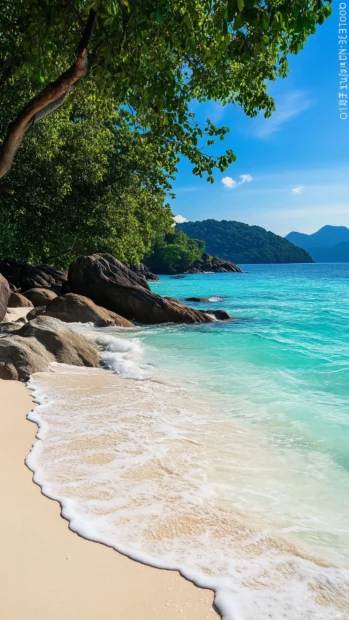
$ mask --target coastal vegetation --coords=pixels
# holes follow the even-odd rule
[[[250,226],[241,222],[209,219],[203,221],[182,223],[178,225],[179,229],[191,237],[204,239],[207,252],[214,255],[219,254],[220,257],[238,264],[267,263],[310,263],[314,261],[306,251],[294,245],[289,241],[259,226]]]
[[[139,262],[149,251],[156,238],[167,233],[171,225],[171,212],[166,201],[180,156],[188,158],[194,174],[213,182],[215,170],[224,171],[236,158],[231,149],[220,152],[214,145],[224,139],[229,128],[215,126],[209,118],[203,125],[197,121],[191,107],[192,100],[202,102],[208,99],[240,106],[248,116],[271,115],[276,106],[267,89],[267,81],[288,75],[288,54],[300,52],[307,38],[330,13],[330,3],[294,0],[291,5],[282,1],[218,0],[213,5],[206,0],[163,0],[138,2],[134,0],[74,0],[63,3],[32,0],[4,0],[0,11],[0,220],[0,253],[2,257],[14,256],[33,263],[43,261],[65,267],[80,254],[106,250],[129,264]],[[166,249],[168,260],[183,264],[189,259],[182,246],[180,258],[174,248]]]

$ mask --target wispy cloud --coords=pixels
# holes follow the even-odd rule
[[[268,120],[260,117],[256,127],[255,135],[259,138],[266,138],[280,130],[284,124],[300,115],[314,105],[315,101],[311,98],[307,92],[298,90],[288,93],[281,101],[276,100],[276,110]]]
[[[173,218],[175,222],[176,223],[178,224],[188,222],[188,219],[183,216],[179,214]]]
[[[239,181],[234,180],[232,177],[227,176],[223,178],[222,179],[222,183],[225,187],[229,189],[233,189],[245,183],[250,183],[253,179],[254,178],[250,175],[248,174],[244,174],[239,176]]]
[[[297,195],[301,194],[302,192],[305,188],[305,186],[297,186],[292,188],[292,194]]]

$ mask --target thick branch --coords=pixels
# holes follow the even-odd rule
[[[51,113],[61,105],[69,93],[76,84],[86,73],[88,68],[87,51],[88,46],[93,34],[94,27],[96,22],[96,13],[91,9],[83,34],[78,47],[76,59],[71,67],[60,76],[56,81],[49,84],[44,88],[42,92],[32,99],[12,123],[9,125],[6,136],[0,148],[0,178],[6,174],[12,165],[13,160],[26,132],[38,120]]]

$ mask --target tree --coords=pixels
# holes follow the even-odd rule
[[[65,267],[78,255],[96,252],[109,252],[128,264],[137,264],[150,249],[156,235],[166,232],[174,221],[171,211],[165,200],[175,163],[154,137],[136,132],[130,124],[130,117],[127,110],[96,115],[95,109],[99,104],[99,97],[91,83],[89,99],[76,91],[56,114],[55,118],[47,118],[37,125],[24,142],[8,175],[0,181],[0,257],[14,257],[34,263],[45,262]],[[0,116],[0,131],[5,126],[18,101],[25,98],[32,87],[28,78],[22,77],[3,88],[4,113]]]
[[[151,252],[145,262],[149,268],[157,273],[178,273],[182,272],[195,262],[196,260],[200,260],[205,249],[205,245],[203,241],[191,238],[182,231],[173,228],[166,234],[157,236]]]
[[[13,77],[26,76],[44,83],[55,78],[23,107],[18,107],[17,114],[8,128],[0,150],[0,176],[6,174],[25,133],[42,117],[56,110],[76,85],[88,98],[90,85],[93,81],[103,98],[103,107],[114,109],[127,105],[136,127],[161,137],[162,144],[175,156],[182,154],[191,159],[194,174],[207,173],[211,182],[214,167],[223,171],[236,157],[230,149],[216,158],[204,150],[214,142],[215,137],[224,138],[227,128],[216,128],[209,120],[202,128],[190,111],[189,104],[194,98],[200,102],[211,99],[240,105],[246,114],[253,116],[262,110],[267,117],[274,111],[274,102],[267,92],[266,81],[286,76],[288,69],[287,57],[291,53],[298,53],[307,39],[331,12],[330,0],[61,0],[3,0],[0,15],[0,87]],[[89,70],[89,80],[81,80]]]

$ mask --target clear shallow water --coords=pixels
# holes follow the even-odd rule
[[[123,331],[113,329],[95,330],[105,362],[126,380],[101,370],[77,370],[58,366],[54,372],[37,375],[32,383],[39,401],[44,403],[31,416],[42,425],[41,436],[28,460],[45,492],[60,500],[73,529],[154,565],[177,568],[194,581],[217,590],[217,604],[226,619],[284,618],[349,618],[349,528],[348,371],[349,265],[244,266],[248,274],[192,275],[179,280],[166,277],[151,286],[157,293],[183,298],[191,296],[221,298],[195,307],[228,309],[234,321],[196,326],[162,326]]]

